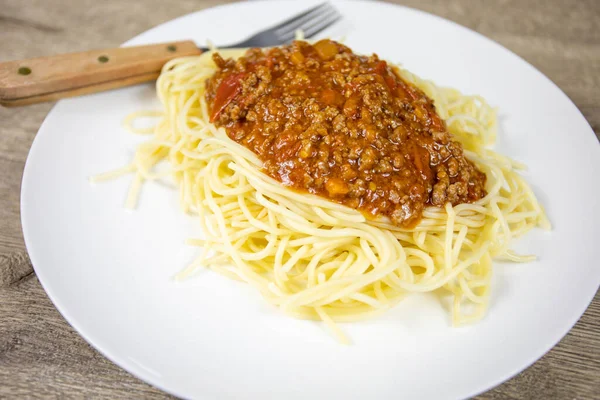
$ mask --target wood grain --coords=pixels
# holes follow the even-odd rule
[[[0,104],[4,106],[19,106],[76,96],[127,86],[156,79],[165,63],[173,58],[186,56],[199,55],[201,52],[192,40],[176,42],[88,51],[10,61],[0,63]]]
[[[22,238],[19,213],[19,191],[24,162],[34,136],[51,105],[39,104],[24,108],[0,109],[0,398],[95,398],[118,399],[163,399],[169,396],[136,379],[107,360],[88,345],[61,317],[43,291],[29,264]],[[503,0],[499,1],[469,0],[405,0],[397,2],[442,16],[477,31],[509,48],[539,69],[558,85],[577,105],[599,136],[600,128],[600,0]],[[161,0],[133,0],[125,2],[118,0],[81,0],[76,2],[53,0],[0,0],[0,61],[27,58],[99,48],[110,48],[155,25],[181,15],[213,5],[218,1],[194,0],[165,1]],[[597,294],[587,311],[566,337],[544,357],[509,381],[477,397],[481,399],[598,399],[600,392],[600,295]]]

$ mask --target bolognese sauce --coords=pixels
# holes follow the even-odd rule
[[[265,173],[293,189],[314,194],[359,210],[371,217],[388,216],[395,225],[412,228],[418,223],[426,206],[442,206],[449,202],[454,205],[478,200],[484,196],[486,176],[464,155],[462,147],[447,130],[444,121],[437,115],[433,102],[423,92],[400,77],[396,69],[374,55],[364,56],[354,54],[348,47],[330,40],[322,40],[314,44],[296,40],[290,45],[266,50],[251,49],[238,59],[223,59],[217,52],[212,57],[219,70],[206,83],[206,99],[209,105],[211,121],[218,126],[224,127],[229,137],[252,151],[262,160]]]

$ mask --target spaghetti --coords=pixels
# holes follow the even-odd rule
[[[179,184],[181,209],[199,216],[203,236],[187,241],[200,249],[198,258],[177,276],[182,279],[206,266],[230,278],[243,281],[255,287],[267,301],[293,317],[325,321],[342,343],[349,341],[334,322],[355,321],[376,315],[389,309],[410,293],[435,291],[442,288],[453,298],[452,321],[457,326],[483,317],[488,304],[493,258],[527,263],[535,257],[518,255],[510,249],[512,240],[538,226],[549,230],[550,224],[530,187],[518,173],[524,166],[486,148],[494,142],[496,134],[496,112],[481,97],[464,95],[453,89],[441,88],[404,70],[399,70],[402,78],[424,91],[434,102],[439,116],[446,121],[447,128],[464,147],[466,156],[487,176],[485,197],[472,203],[425,208],[420,222],[413,228],[403,228],[386,219],[370,220],[358,211],[317,196],[291,190],[261,171],[262,161],[251,151],[230,139],[225,130],[209,122],[209,111],[204,95],[206,82],[216,71],[210,51],[199,56],[175,59],[165,65],[157,83],[157,93],[164,108],[150,140],[138,147],[131,165],[99,176],[95,180],[111,179],[126,173],[134,173],[134,179],[126,204],[134,207],[142,183],[170,173]],[[229,57],[239,57],[244,50],[226,50],[219,53]],[[167,172],[156,171],[159,163],[167,164]],[[136,114],[126,120],[131,128],[135,117],[149,114]]]

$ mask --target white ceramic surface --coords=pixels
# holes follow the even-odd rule
[[[474,326],[452,329],[448,314],[431,296],[413,296],[379,319],[341,326],[355,342],[351,347],[338,344],[320,323],[292,320],[264,302],[251,288],[208,271],[180,284],[170,279],[197,251],[184,245],[184,239],[200,234],[195,220],[179,212],[177,191],[157,184],[144,185],[138,210],[130,211],[122,208],[130,178],[92,186],[87,177],[128,163],[136,144],[145,138],[127,134],[120,123],[132,111],[158,107],[152,84],[62,101],[49,113],[36,138],[27,161],[22,186],[22,221],[27,248],[39,279],[58,309],[83,337],[114,362],[144,380],[171,393],[188,398],[341,399],[417,399],[463,398],[489,389],[529,366],[560,340],[584,311],[599,286],[600,190],[597,177],[600,172],[600,146],[580,112],[557,87],[533,67],[499,45],[454,23],[414,10],[373,2],[334,2],[343,14],[346,22],[325,34],[346,36],[346,43],[359,52],[376,52],[385,59],[401,63],[418,74],[469,93],[479,93],[500,109],[500,129],[497,149],[530,166],[526,177],[545,206],[555,229],[550,234],[537,230],[518,242],[515,248],[539,255],[539,261],[523,265],[495,264],[492,301],[487,318]],[[130,41],[129,45],[192,38],[202,44],[207,37],[217,44],[230,43],[310,6],[313,2],[248,2],[219,7],[184,16],[150,30]]]

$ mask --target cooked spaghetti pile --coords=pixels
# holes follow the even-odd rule
[[[524,166],[487,148],[494,143],[496,132],[496,112],[481,97],[464,95],[453,89],[441,88],[402,69],[400,76],[422,90],[434,101],[439,116],[446,121],[447,128],[464,147],[466,156],[487,176],[485,197],[473,203],[425,208],[420,224],[410,229],[402,228],[385,219],[369,220],[360,212],[320,197],[291,190],[261,171],[262,163],[254,153],[229,138],[225,130],[209,122],[209,112],[205,97],[205,82],[217,71],[209,52],[200,56],[176,59],[165,65],[157,84],[157,92],[163,106],[158,123],[151,132],[151,140],[139,146],[131,165],[95,178],[101,180],[132,172],[135,178],[126,205],[134,207],[142,181],[158,179],[165,174],[155,167],[162,162],[179,185],[181,206],[184,211],[198,216],[202,234],[187,242],[199,248],[199,257],[177,277],[184,278],[200,268],[210,268],[228,277],[246,282],[256,288],[267,301],[293,317],[321,320],[328,324],[343,343],[348,341],[334,321],[355,321],[386,311],[409,293],[438,291],[453,296],[452,321],[457,325],[480,319],[488,306],[493,258],[527,263],[536,257],[515,254],[510,248],[512,241],[537,226],[548,229],[550,225],[532,190],[518,172]],[[238,57],[242,50],[220,52],[225,56]],[[148,114],[138,113],[127,120],[131,127],[134,118]]]

